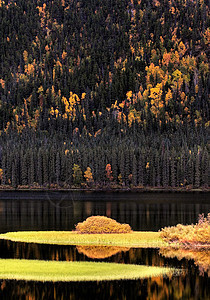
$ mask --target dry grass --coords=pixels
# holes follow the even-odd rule
[[[200,215],[199,219],[197,224],[187,225],[178,224],[178,225],[170,227],[166,227],[162,229],[160,233],[163,240],[167,242],[171,245],[175,245],[188,248],[210,248],[210,212],[207,217],[205,219],[204,214]]]
[[[69,262],[51,261],[29,260],[7,259],[0,259],[0,279],[6,279],[42,281],[105,281],[112,280],[133,279],[145,278],[170,274],[174,271],[174,269],[159,267],[136,265],[130,265],[111,263],[85,262]]]

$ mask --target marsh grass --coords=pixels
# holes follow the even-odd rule
[[[92,245],[111,246],[134,247],[146,247],[155,248],[165,246],[167,246],[167,243],[163,241],[160,236],[160,232],[136,232],[117,234],[81,234],[74,231],[27,231],[23,232],[11,232],[0,235],[0,239],[4,239],[19,242],[46,244],[69,245]]]
[[[87,262],[71,262],[30,260],[9,259],[0,259],[0,279],[36,281],[103,281],[114,280],[133,279],[146,278],[155,276],[168,275],[174,272],[174,270],[170,268],[136,265],[130,265],[111,263]]]
[[[163,228],[160,233],[161,238],[172,246],[182,247],[187,248],[191,248],[210,249],[210,212],[205,218],[204,214],[199,215],[198,223],[194,224],[188,225],[177,224],[176,226],[168,227]]]

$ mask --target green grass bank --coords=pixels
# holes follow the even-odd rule
[[[10,232],[0,235],[0,239],[4,239],[19,242],[46,244],[69,245],[99,245],[108,246],[147,247],[155,248],[158,247],[167,246],[167,243],[163,241],[161,237],[159,232],[134,232],[122,234],[82,234],[72,231],[22,231],[18,232]]]
[[[80,262],[49,261],[31,260],[7,259],[0,259],[0,279],[36,281],[103,281],[116,280],[133,279],[146,278],[155,276],[168,275],[174,272],[174,269],[169,268],[138,265],[129,265],[112,263]]]

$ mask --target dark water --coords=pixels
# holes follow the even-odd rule
[[[1,240],[0,245],[0,258],[16,258],[50,260],[79,261],[95,261],[114,262],[124,264],[141,264],[155,266],[166,266],[175,267],[183,270],[183,274],[167,277],[158,277],[141,280],[129,280],[105,282],[80,282],[76,283],[48,282],[49,283],[5,280],[0,281],[0,299],[115,299],[209,299],[210,291],[210,284],[208,273],[198,261],[179,256],[167,257],[161,249],[124,248],[113,252],[107,247],[102,252],[111,254],[102,258],[92,258],[90,253],[83,247],[17,243]],[[157,230],[165,226],[174,225],[178,223],[188,224],[195,223],[199,213],[210,213],[210,203],[208,194],[151,193],[58,193],[0,192],[0,232],[24,230],[73,230],[75,224],[91,215],[106,215],[124,223],[129,223],[134,230]],[[209,252],[204,252],[208,258]]]

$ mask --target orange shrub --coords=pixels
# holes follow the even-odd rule
[[[171,244],[176,244],[176,243],[182,246],[189,247],[210,247],[210,212],[205,219],[204,214],[199,215],[199,219],[197,224],[187,225],[178,224],[178,225],[170,227],[166,227],[162,229],[160,233],[162,238],[167,242]]]
[[[83,222],[76,225],[76,230],[80,233],[92,233],[96,234],[101,233],[99,234],[108,233],[128,233],[132,231],[130,226],[127,224],[121,224],[114,220],[110,218],[103,216],[92,216],[88,218]]]

